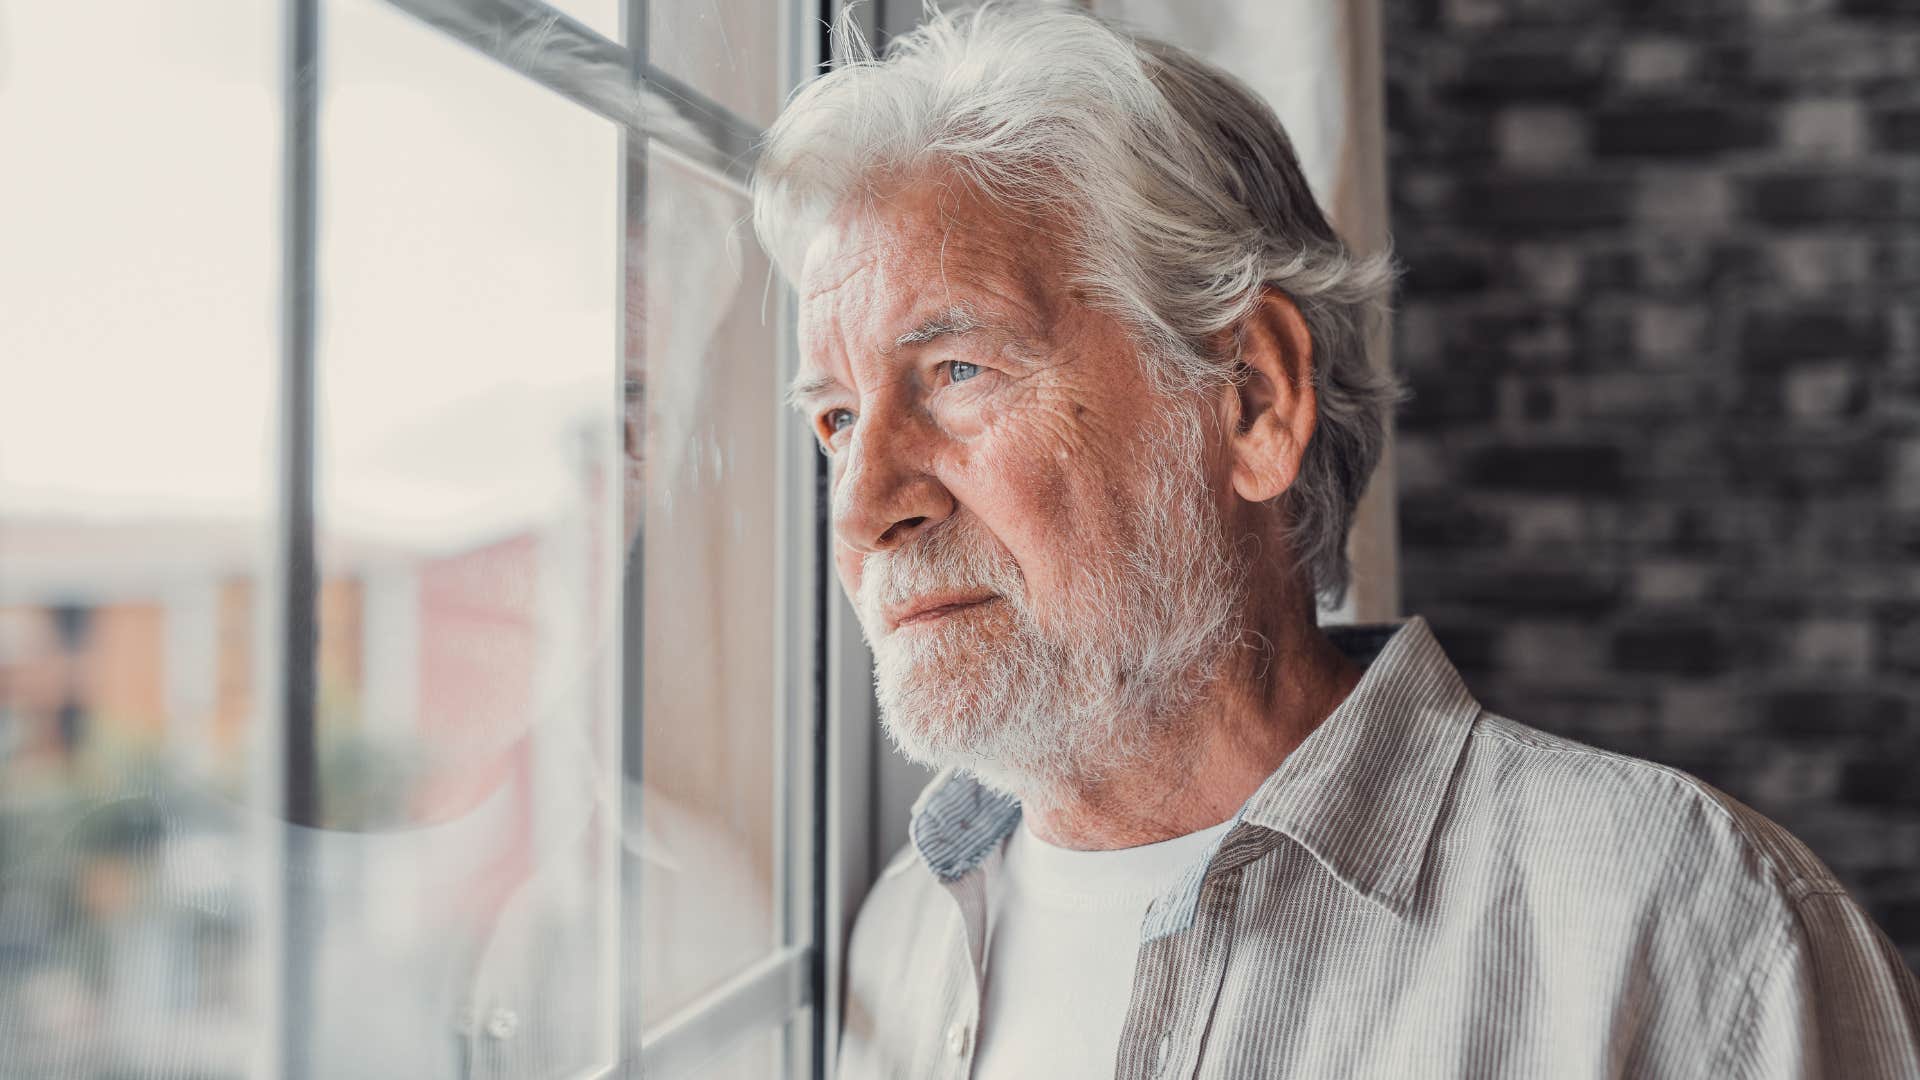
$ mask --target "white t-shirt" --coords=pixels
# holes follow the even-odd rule
[[[1229,821],[1191,834],[1148,845],[1108,851],[1078,851],[1052,846],[1032,835],[1024,821],[1008,837],[1001,866],[990,887],[985,993],[974,1072],[975,1080],[1081,1080],[1111,1080],[1130,995],[1142,921],[1151,901],[1170,888],[1229,826]]]

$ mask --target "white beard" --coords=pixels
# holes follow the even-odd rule
[[[1027,604],[1022,576],[1013,561],[976,529],[950,517],[898,550],[866,557],[857,607],[875,658],[876,689],[884,728],[904,756],[932,768],[960,766],[987,784],[1032,804],[1052,803],[1154,755],[1179,751],[1189,712],[1216,678],[1239,638],[1247,568],[1227,542],[1204,472],[1202,420],[1195,407],[1171,406],[1144,442],[1146,488],[1132,514],[1133,533],[1114,551],[1090,554],[1069,586],[1069,608],[1054,615],[1058,627],[1044,627]],[[993,592],[1001,600],[881,637],[883,609],[937,589]]]

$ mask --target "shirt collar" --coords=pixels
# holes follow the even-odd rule
[[[1347,887],[1401,915],[1411,899],[1430,838],[1469,731],[1480,709],[1420,615],[1398,624],[1324,627],[1332,642],[1366,670],[1357,686],[1248,799],[1225,835],[1149,913],[1142,934],[1148,941],[1191,925],[1202,882],[1222,851],[1234,851],[1236,866],[1257,850],[1246,826],[1285,835],[1305,848]],[[1019,822],[1022,811],[1016,799],[986,787],[967,772],[949,768],[933,778],[914,805],[909,834],[923,861],[942,883],[953,883],[978,867]]]
[[[1384,644],[1355,689],[1251,796],[1240,814],[1244,820],[1285,834],[1304,846],[1342,882],[1399,914],[1409,905],[1431,836],[1479,707],[1420,616],[1412,616]]]

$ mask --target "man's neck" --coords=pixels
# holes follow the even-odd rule
[[[1310,605],[1288,611],[1271,625],[1252,625],[1243,637],[1253,645],[1240,649],[1185,721],[1166,725],[1169,740],[1126,770],[1104,776],[1097,782],[1023,802],[1027,826],[1041,841],[1076,850],[1106,850],[1137,846],[1182,836],[1227,820],[1358,684],[1363,672],[1317,628]]]

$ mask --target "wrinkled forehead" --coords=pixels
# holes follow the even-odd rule
[[[925,178],[877,186],[845,198],[810,239],[798,284],[803,319],[831,309],[841,319],[858,315],[861,322],[888,323],[918,307],[981,303],[1015,319],[1043,321],[1069,298],[1069,276],[1058,224],[1034,213],[997,203],[966,183],[948,178]]]

